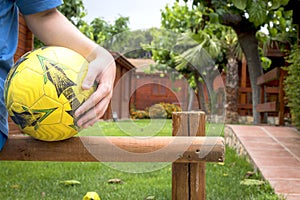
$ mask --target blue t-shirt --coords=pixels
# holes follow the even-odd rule
[[[13,64],[13,57],[16,51],[17,46],[18,42],[18,12],[20,11],[23,15],[27,15],[36,13],[51,9],[56,7],[62,4],[61,0],[5,0],[0,0],[0,96],[0,151],[4,143],[8,134],[7,113],[4,101],[3,93],[4,89],[4,84],[7,74],[9,71]]]

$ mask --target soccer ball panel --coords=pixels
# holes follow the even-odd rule
[[[24,130],[25,132],[35,138],[45,141],[57,141],[67,139],[77,134],[77,130],[64,124],[60,123],[56,124],[46,125],[40,125],[39,130],[39,131],[34,130],[34,128],[32,127],[26,127]]]
[[[43,117],[38,121],[38,124],[51,124],[60,123],[62,115],[60,114],[63,112],[63,108],[62,104],[54,99],[44,95],[44,96],[39,99],[35,104],[30,107],[31,112],[35,113],[39,113],[42,114]]]
[[[17,92],[10,91],[11,97],[11,101],[16,102],[22,103],[28,107],[29,107],[37,100],[42,96],[44,95],[43,85],[39,83],[43,82],[43,77],[35,72],[28,68],[24,68],[23,70],[18,72],[14,77],[10,84],[10,89],[13,90],[17,90]],[[36,87],[32,87],[33,84]]]
[[[65,48],[59,47],[58,46],[55,50],[55,60],[63,66],[73,71],[77,74],[82,71],[86,72],[88,63],[86,60],[86,59],[74,51],[65,51]],[[44,49],[48,52],[52,50],[51,49],[47,48],[49,49]],[[73,79],[74,79],[78,76],[74,77],[69,77]],[[71,58],[68,60],[66,60],[66,57]],[[67,70],[66,73],[68,72]]]

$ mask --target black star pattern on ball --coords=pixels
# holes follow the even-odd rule
[[[40,55],[37,55],[38,58],[40,62],[42,68],[45,73],[44,78],[44,80],[45,84],[48,79],[55,87],[58,96],[59,98],[62,93],[64,95],[66,99],[70,102],[71,110],[65,112],[68,113],[74,119],[74,115],[75,111],[79,106],[80,102],[76,96],[74,91],[72,87],[77,85],[77,84],[67,77],[66,73],[63,71],[64,67],[62,66],[58,63],[54,61]],[[76,123],[75,120],[74,120],[74,124]]]
[[[12,117],[11,115],[12,120],[17,124],[23,129],[26,127],[34,126],[36,130],[41,122],[54,111],[58,108],[51,108],[49,109],[36,109],[31,112],[30,111],[26,109],[22,112],[20,113],[13,110],[12,109],[13,115]]]
[[[11,119],[23,129],[26,127],[31,126],[36,126],[36,125],[38,121],[42,116],[42,113],[32,113],[28,111],[26,111],[19,113],[12,110],[13,114],[11,117]]]

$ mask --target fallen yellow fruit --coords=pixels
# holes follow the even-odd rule
[[[85,196],[84,195],[83,200],[101,200],[101,199],[97,193],[95,192],[87,192]]]

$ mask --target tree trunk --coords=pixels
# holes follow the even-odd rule
[[[258,124],[260,121],[260,115],[256,110],[256,106],[259,102],[260,98],[260,88],[256,85],[257,78],[263,74],[260,58],[258,50],[258,42],[256,36],[257,29],[254,25],[241,15],[229,13],[225,13],[221,18],[222,24],[232,27],[235,31],[238,37],[238,40],[241,47],[246,58],[250,77],[250,81],[252,89],[253,121],[254,124]]]
[[[188,105],[187,110],[190,111],[192,110],[193,106],[195,92],[193,88],[191,87],[189,87],[188,92],[189,96],[188,101]]]
[[[234,58],[229,58],[228,60],[226,76],[226,118],[225,122],[228,123],[237,123],[238,121],[238,84],[239,80],[238,73],[238,64],[236,59]]]
[[[196,75],[195,74],[195,79],[198,92],[197,91],[197,96],[199,104],[199,109],[203,111],[207,114],[206,102],[205,99],[204,90],[204,86],[202,82],[200,81],[198,76]]]
[[[258,42],[256,36],[256,31],[252,30],[252,31],[247,30],[249,31],[238,31],[237,33],[239,42],[244,53],[247,61],[249,76],[250,74],[250,81],[252,89],[252,94],[253,116],[253,123],[257,125],[260,121],[260,116],[258,112],[256,110],[256,106],[259,102],[260,98],[260,87],[258,87],[257,82],[257,78],[263,74],[263,72],[259,55],[258,48]]]

